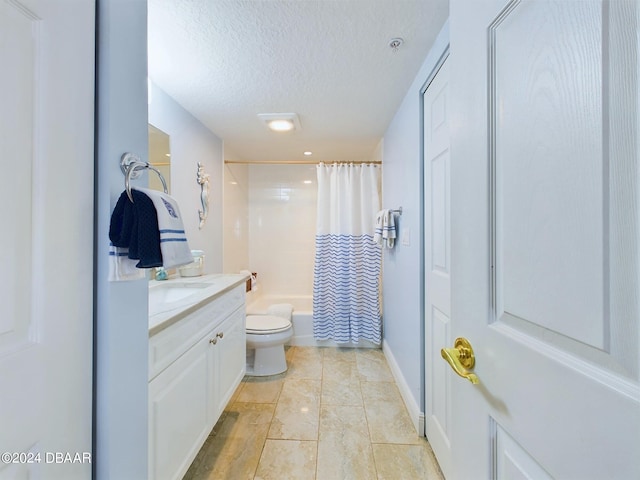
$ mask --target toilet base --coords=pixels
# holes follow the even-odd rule
[[[259,348],[254,349],[248,356],[248,362],[246,368],[246,376],[267,376],[279,374],[285,372],[288,367],[286,361],[284,349],[284,344]],[[254,359],[251,361],[251,356]]]

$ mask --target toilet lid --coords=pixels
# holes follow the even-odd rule
[[[284,318],[278,316],[268,315],[248,315],[246,318],[246,329],[247,333],[273,333],[286,330],[291,326],[291,322]]]

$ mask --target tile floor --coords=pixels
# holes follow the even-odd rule
[[[443,480],[427,440],[417,435],[381,350],[301,347],[291,347],[287,349],[288,372],[270,377],[245,377],[227,408],[212,431],[184,478],[188,480],[213,479],[217,480],[272,479],[319,480],[418,479]]]

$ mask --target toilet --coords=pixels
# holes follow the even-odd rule
[[[284,344],[292,338],[293,330],[290,319],[281,316],[266,314],[268,315],[247,315],[246,320],[246,335],[247,357],[246,376],[267,376],[281,373],[287,370],[284,348]]]

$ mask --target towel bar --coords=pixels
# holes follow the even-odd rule
[[[164,193],[168,193],[168,190],[166,182],[160,171],[146,162],[141,161],[138,155],[131,153],[125,153],[121,158],[120,166],[125,176],[125,189],[130,200],[133,204],[133,200],[130,183],[131,178],[137,178],[137,170],[146,169],[154,171],[159,177],[163,186]]]

